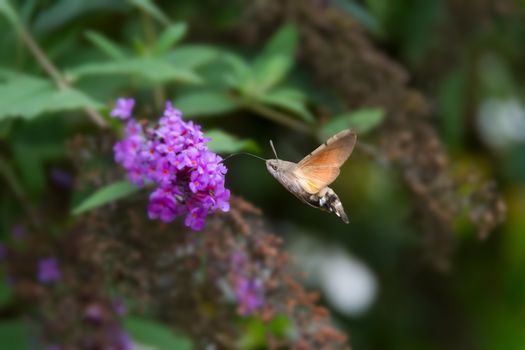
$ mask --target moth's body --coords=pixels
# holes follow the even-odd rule
[[[349,156],[352,150],[356,140],[355,134],[349,130],[345,130],[333,136],[317,149],[298,163],[276,159],[270,159],[265,162],[268,170],[282,185],[299,199],[305,203],[315,208],[334,213],[346,223],[349,222],[341,202],[335,192],[328,186],[339,174],[339,168]]]
[[[347,224],[349,221],[341,202],[335,192],[329,186],[325,187],[318,192],[313,194],[306,192],[297,180],[294,172],[297,168],[297,164],[292,162],[275,159],[270,159],[266,161],[268,170],[281,184],[301,201],[315,208],[334,213],[342,219]]]

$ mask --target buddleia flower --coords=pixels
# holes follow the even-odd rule
[[[200,126],[190,121],[184,121],[180,110],[173,108],[170,102],[166,102],[165,109],[159,121],[152,126],[144,127],[130,116],[124,132],[124,138],[115,144],[114,149],[115,160],[127,171],[129,180],[139,186],[152,185],[154,188],[149,197],[148,214],[149,218],[169,222],[183,215],[185,225],[194,230],[201,230],[204,226],[207,215],[219,210],[225,212],[229,210],[230,191],[225,188],[225,175],[227,171],[221,157],[208,149],[207,144],[210,140],[204,136]],[[119,103],[111,114],[119,117],[127,111],[125,107],[135,105],[128,99],[118,99],[128,101]]]

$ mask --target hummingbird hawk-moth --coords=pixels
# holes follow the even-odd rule
[[[304,158],[299,163],[295,163],[278,159],[273,143],[270,142],[274,152],[276,159],[270,159],[266,160],[266,165],[268,170],[272,175],[279,182],[289,191],[299,199],[305,203],[315,208],[334,213],[346,223],[350,222],[349,221],[341,202],[335,192],[329,186],[338,176],[342,165],[350,156],[356,143],[357,135],[352,131],[349,129],[342,131],[331,137],[316,149]]]

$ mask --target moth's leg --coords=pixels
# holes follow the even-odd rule
[[[310,194],[304,198],[305,202],[311,206],[320,209],[322,209],[322,205],[320,203],[321,197],[318,196],[318,194]]]
[[[322,189],[315,195],[313,195],[317,197],[318,203],[320,207],[324,207],[328,199],[327,193],[329,192],[329,188],[327,187],[326,187]]]
[[[319,207],[324,209],[325,210],[333,212],[335,210],[332,206],[334,202],[338,202],[339,200],[338,196],[335,193],[331,188],[327,187],[325,187],[314,196],[318,196],[317,200],[318,200]]]
[[[329,197],[327,194],[329,193],[327,189],[325,188],[315,194],[310,194],[307,198],[308,203],[313,206],[319,209],[325,210],[329,209],[326,206],[326,205],[328,201]]]

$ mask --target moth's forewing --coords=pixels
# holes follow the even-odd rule
[[[338,176],[340,172],[339,168],[348,158],[352,152],[356,142],[356,134],[349,130],[345,130],[333,136],[298,163],[297,167],[294,171],[302,187],[309,193],[313,194],[318,192],[332,183]]]
[[[351,129],[346,129],[332,136],[312,152],[301,160],[298,164],[299,167],[303,167],[321,164],[340,167],[348,158],[351,154],[356,143],[357,136]]]

